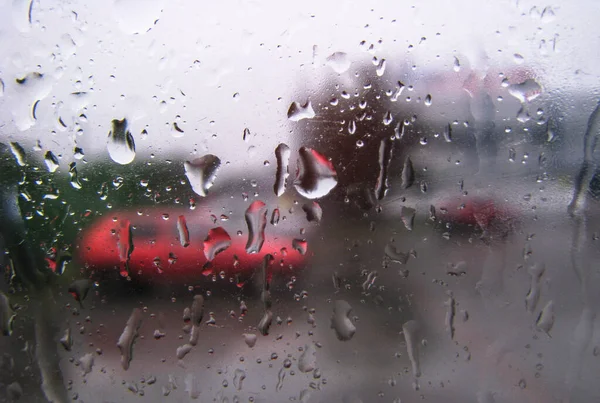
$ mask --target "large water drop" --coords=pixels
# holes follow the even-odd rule
[[[125,165],[131,163],[134,159],[136,154],[135,149],[135,145],[133,136],[128,128],[128,124],[126,119],[119,120],[113,119],[111,123],[112,128],[108,135],[107,150],[112,160],[120,164]]]
[[[220,159],[214,155],[208,154],[189,162],[191,161],[185,161],[184,164],[185,173],[190,184],[194,192],[200,196],[205,197],[207,196],[208,191],[213,185],[220,167],[221,163]]]
[[[287,115],[288,119],[295,122],[299,121],[303,119],[310,119],[315,117],[315,113],[313,109],[310,101],[308,101],[303,105],[297,102],[292,102],[288,110]]]
[[[263,245],[265,239],[264,236],[264,232],[267,221],[267,209],[266,204],[259,200],[255,200],[248,208],[245,213],[245,218],[248,228],[248,238],[246,246],[246,252],[250,254],[253,253],[259,253]]]
[[[347,71],[351,64],[350,58],[348,57],[347,53],[341,52],[335,52],[326,58],[326,64],[333,69],[336,73],[341,74]]]
[[[356,328],[350,319],[349,315],[352,309],[349,303],[343,300],[336,300],[334,303],[333,313],[331,317],[331,327],[335,332],[338,339],[344,341],[351,340],[356,331]]]
[[[213,260],[216,255],[226,250],[231,244],[231,238],[227,232],[221,227],[217,227],[209,230],[208,235],[203,244],[204,248],[204,253],[206,257],[209,261]]]
[[[132,357],[134,342],[138,335],[138,331],[141,325],[142,319],[142,311],[138,308],[134,308],[118,341],[117,344],[121,354],[121,364],[123,369],[126,370],[129,368]]]
[[[303,146],[299,151],[299,155],[298,166],[294,185],[297,191],[304,197],[311,199],[319,198],[328,194],[337,184],[337,173],[331,162],[323,155],[312,149]]]
[[[290,148],[286,144],[280,143],[276,149],[275,152],[277,163],[276,177],[274,187],[274,191],[277,197],[281,196],[284,192],[287,185],[287,179],[289,175],[289,159],[291,152]]]

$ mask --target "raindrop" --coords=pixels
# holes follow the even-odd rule
[[[133,237],[133,233],[131,225],[129,220],[124,219],[120,220],[117,235],[117,243],[121,268],[120,268],[122,277],[126,277],[128,274],[128,267],[131,254],[134,249]]]
[[[271,220],[271,225],[275,225],[274,226],[278,225],[280,218],[280,212],[278,208],[275,208],[272,213]]]
[[[59,166],[59,162],[55,155],[50,151],[47,151],[44,158],[45,163],[49,172],[53,173],[57,170]]]
[[[381,77],[385,72],[386,66],[386,59],[381,59],[377,65],[376,70],[376,72],[377,76]]]
[[[181,360],[191,351],[193,346],[190,344],[185,344],[176,348],[176,355],[177,359]]]
[[[107,149],[111,159],[119,164],[124,165],[131,163],[135,157],[135,146],[134,139],[128,128],[127,118],[121,120],[113,119],[111,123],[112,128],[108,135]]]
[[[87,279],[82,279],[73,281],[68,288],[68,292],[72,294],[75,300],[79,302],[82,307],[83,305],[83,301],[86,297],[92,285],[91,280]]]
[[[456,304],[455,299],[450,295],[448,299],[444,304],[446,308],[445,323],[445,327],[446,331],[450,337],[450,339],[453,339],[455,330],[454,325],[454,321],[456,310]]]
[[[200,196],[206,197],[209,189],[213,186],[215,180],[219,169],[221,165],[220,159],[214,155],[208,154],[189,162],[191,161],[184,161],[184,167],[186,176],[194,192]]]
[[[243,334],[244,341],[248,347],[252,348],[255,346],[257,339],[257,335],[252,333],[248,334],[247,333]]]
[[[66,351],[71,351],[71,349],[73,345],[73,341],[70,326],[69,328],[68,326],[63,335],[59,340],[61,344]]]
[[[341,74],[347,71],[350,67],[351,63],[350,59],[346,53],[342,52],[335,52],[326,58],[326,65],[332,68],[336,73]]]
[[[204,249],[204,253],[208,261],[212,261],[216,255],[226,250],[231,244],[231,238],[227,232],[221,227],[217,227],[209,230],[208,235],[203,244]]]
[[[10,148],[12,153],[16,160],[18,165],[21,166],[25,166],[26,164],[26,154],[24,148],[17,142],[10,142]]]
[[[404,224],[406,229],[410,231],[412,231],[414,223],[414,219],[416,211],[415,209],[409,207],[403,206],[401,210],[401,219]]]
[[[303,119],[311,119],[315,117],[315,113],[313,109],[310,101],[309,100],[303,105],[297,102],[292,102],[288,110],[287,115],[288,119],[295,122],[299,121]]]
[[[276,391],[280,391],[281,390],[283,386],[283,382],[286,374],[285,369],[286,368],[281,368],[278,373],[278,378],[276,386]]]
[[[304,239],[293,239],[292,244],[292,248],[297,251],[302,255],[305,255],[307,251],[308,242]]]
[[[304,197],[311,199],[319,198],[328,194],[337,184],[337,173],[331,162],[323,155],[312,149],[303,146],[299,151],[299,157],[296,177],[294,184],[297,191]]]
[[[402,328],[405,339],[407,351],[408,356],[411,363],[412,368],[413,376],[417,378],[421,376],[420,364],[419,360],[418,349],[419,341],[418,337],[419,326],[417,322],[413,320],[411,320],[403,324]]]
[[[303,373],[312,372],[316,367],[316,352],[315,348],[314,343],[311,343],[307,345],[306,344],[303,352],[300,357],[298,361],[298,369]]]
[[[386,125],[386,126],[391,124],[393,120],[393,117],[390,111],[387,111],[385,115],[384,116],[383,120],[383,124]]]
[[[539,330],[544,332],[549,335],[549,333],[553,326],[555,321],[554,308],[553,301],[549,301],[544,307],[538,316],[536,323],[536,328]]]
[[[82,187],[81,183],[79,182],[77,169],[76,168],[76,164],[77,163],[73,162],[69,165],[69,170],[70,182],[71,186],[75,189],[81,189]]]
[[[323,214],[321,206],[317,202],[313,201],[313,202],[306,203],[301,207],[306,214],[307,221],[312,222],[320,223]]]
[[[259,253],[264,243],[264,231],[266,226],[267,220],[266,216],[267,212],[266,204],[259,200],[255,200],[248,208],[245,213],[245,218],[248,228],[248,238],[246,246],[246,252],[250,254],[255,253]]]
[[[78,360],[79,363],[82,370],[82,373],[84,376],[91,372],[94,364],[94,357],[93,353],[87,353]]]
[[[424,102],[425,106],[431,106],[432,102],[432,96],[429,94],[425,97]]]
[[[390,259],[391,261],[396,262],[402,264],[406,264],[409,258],[409,254],[400,252],[397,249],[392,243],[388,243],[385,247],[384,252],[386,257]]]
[[[410,187],[414,182],[415,178],[413,166],[410,157],[407,157],[404,164],[401,176],[401,189],[406,189]]]
[[[243,133],[243,141],[248,142],[250,140],[250,136],[251,132],[250,132],[249,128],[244,128]]]
[[[352,309],[349,303],[344,300],[336,300],[334,303],[333,313],[331,317],[331,327],[335,332],[338,339],[342,341],[347,341],[353,338],[356,331],[356,328],[350,319],[349,315]]]
[[[183,137],[184,133],[184,130],[180,128],[176,121],[172,125],[171,132],[172,136],[176,138],[180,138]]]
[[[189,231],[187,225],[186,219],[184,215],[179,215],[177,223],[177,227],[180,243],[182,247],[186,247],[190,245]]]
[[[348,133],[351,135],[355,134],[357,129],[356,122],[353,118],[349,123],[348,126]]]
[[[542,275],[544,274],[545,268],[544,264],[540,263],[536,263],[529,268],[528,272],[531,278],[530,287],[525,299],[526,310],[531,313],[535,311],[540,295],[540,283]]]
[[[274,188],[275,195],[279,197],[284,193],[287,186],[287,179],[289,175],[289,159],[291,152],[290,148],[285,144],[281,143],[275,150],[275,152],[277,163],[276,177],[275,181]]]
[[[514,148],[510,148],[509,151],[509,159],[508,157],[509,162],[514,162],[516,157],[516,152]]]
[[[267,309],[264,313],[257,327],[257,328],[262,335],[265,336],[269,334],[269,330],[272,323],[273,315],[272,311]]]
[[[459,59],[456,57],[454,57],[453,69],[455,72],[459,72],[461,67]]]
[[[129,368],[132,357],[133,347],[134,341],[138,335],[138,331],[141,325],[142,319],[142,311],[138,308],[134,308],[131,315],[127,321],[125,328],[119,338],[117,345],[121,354],[121,365],[125,371]]]
[[[388,182],[389,166],[392,159],[393,153],[393,141],[389,138],[383,138],[380,143],[378,159],[379,167],[379,173],[376,184],[375,189],[375,194],[378,200],[382,200],[388,192],[389,187]]]
[[[80,160],[84,157],[84,153],[83,149],[79,147],[75,147],[73,153],[74,151],[74,158]]]
[[[244,379],[245,381],[246,376],[246,372],[239,368],[234,371],[234,376],[233,383],[236,390],[241,391],[242,389]]]
[[[508,86],[508,92],[513,96],[518,99],[521,103],[530,102],[536,98],[540,95],[542,91],[542,87],[533,79],[528,79],[518,84],[513,84]]]

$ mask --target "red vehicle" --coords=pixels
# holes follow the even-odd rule
[[[227,278],[238,282],[239,287],[260,267],[266,254],[273,255],[272,270],[290,273],[301,267],[305,258],[292,246],[294,237],[284,227],[267,223],[266,207],[258,216],[258,227],[265,225],[263,240],[260,228],[252,234],[243,220],[229,220],[223,217],[219,221],[206,210],[170,209],[147,208],[136,211],[111,212],[93,222],[82,234],[79,244],[79,260],[89,269],[98,274],[120,273],[124,277],[130,276],[134,280],[171,281],[192,281],[202,276]],[[253,237],[252,246],[248,239],[249,235]],[[258,245],[259,251],[254,253]]]

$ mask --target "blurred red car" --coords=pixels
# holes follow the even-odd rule
[[[220,222],[206,210],[166,209],[151,208],[138,211],[119,211],[108,213],[94,221],[82,234],[79,244],[79,261],[97,274],[120,272],[123,277],[129,276],[133,279],[160,281],[160,279],[185,281],[204,276],[226,276],[237,281],[239,286],[252,275],[255,269],[261,267],[265,255],[270,254],[274,256],[273,270],[292,272],[301,267],[305,257],[292,247],[293,237],[280,226],[266,223],[264,242],[258,253],[247,253],[248,228],[242,219],[228,221],[224,216]]]

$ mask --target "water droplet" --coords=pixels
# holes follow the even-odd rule
[[[385,115],[384,116],[383,120],[383,124],[387,126],[388,125],[392,123],[393,119],[393,117],[390,111],[387,111]]]
[[[173,123],[171,126],[171,135],[176,138],[180,138],[184,136],[184,130],[180,128],[177,122],[173,122]]]
[[[251,132],[250,132],[249,128],[244,128],[243,133],[243,141],[248,142],[250,139]]]
[[[131,163],[136,156],[134,139],[128,128],[128,124],[127,119],[121,119],[123,120],[113,119],[111,123],[112,128],[108,135],[107,149],[111,159],[119,164],[124,165]]]
[[[347,71],[351,65],[351,61],[347,54],[343,52],[335,52],[326,58],[326,65],[332,68],[336,73],[341,74]]]
[[[377,65],[376,70],[376,72],[377,76],[381,77],[385,72],[386,66],[386,59],[381,59]]]
[[[521,103],[530,102],[536,98],[540,95],[542,91],[542,87],[533,79],[528,79],[518,84],[513,84],[508,86],[508,92],[513,96],[518,99]]]
[[[522,106],[517,113],[517,114],[516,118],[518,122],[524,123],[528,122],[531,118],[527,110],[524,106]]]
[[[63,335],[59,340],[61,344],[66,351],[71,351],[71,349],[73,345],[73,341],[70,326],[69,328],[68,326]]]
[[[406,264],[409,258],[409,254],[407,253],[399,252],[395,246],[391,243],[387,243],[385,247],[384,252],[386,257],[390,259],[392,261],[402,264]]]
[[[133,237],[133,233],[131,225],[129,220],[123,219],[119,221],[119,224],[117,230],[117,245],[118,249],[121,268],[121,275],[125,277],[128,275],[128,266],[131,254],[134,249]]]
[[[83,356],[79,358],[78,362],[82,370],[82,373],[84,376],[91,372],[94,364],[94,357],[93,353],[88,353]]]
[[[410,187],[414,182],[415,178],[413,166],[410,157],[407,157],[404,164],[401,176],[401,189],[406,189]]]
[[[10,148],[12,153],[16,160],[18,165],[21,166],[25,166],[26,164],[26,154],[24,148],[17,142],[10,142]]]
[[[432,102],[432,98],[431,94],[429,94],[425,97],[424,102],[425,106],[431,106]]]
[[[414,219],[416,211],[415,209],[409,207],[403,206],[401,210],[401,219],[404,224],[406,229],[410,231],[412,231],[414,224]]]
[[[250,334],[245,334],[247,333],[243,334],[244,341],[248,347],[252,348],[255,346],[257,339],[257,335],[252,333]]]
[[[241,391],[242,389],[244,379],[245,381],[246,376],[246,372],[241,369],[236,369],[234,372],[234,376],[233,383],[236,390]]]
[[[531,281],[529,290],[526,296],[525,301],[526,310],[531,313],[536,309],[539,300],[540,294],[540,284],[541,278],[545,271],[545,265],[542,263],[537,263],[528,268],[528,272],[530,276]]]
[[[514,162],[516,157],[516,153],[515,149],[511,147],[509,150],[509,162]]]
[[[257,328],[262,335],[265,336],[269,334],[269,330],[272,323],[273,315],[272,311],[267,309],[264,313],[257,327]]]
[[[298,361],[298,369],[303,373],[311,372],[315,369],[316,365],[316,352],[314,344],[312,343],[306,345],[303,352],[300,357]]]
[[[519,379],[518,385],[521,389],[525,389],[527,386],[525,379],[521,379],[520,381]]]
[[[356,132],[357,127],[356,122],[353,118],[349,123],[348,126],[348,133],[351,135],[355,134]]]
[[[459,59],[456,57],[454,57],[453,69],[455,72],[459,72],[461,67]]]
[[[350,319],[349,315],[352,309],[349,303],[344,300],[336,300],[334,303],[333,313],[331,317],[331,327],[335,332],[338,340],[345,341],[351,340],[356,331],[356,328]]]
[[[75,147],[73,152],[74,152],[73,156],[75,157],[73,158],[80,160],[84,157],[84,153],[83,149],[79,147]]]
[[[190,344],[185,344],[176,348],[176,355],[177,359],[181,360],[192,350],[193,346]]]
[[[297,191],[304,197],[311,199],[319,198],[328,194],[337,184],[337,173],[331,162],[323,155],[312,149],[303,146],[299,151],[299,157],[296,177],[294,184]]]
[[[275,226],[279,223],[280,217],[280,212],[278,208],[275,208],[272,213],[270,224]]]
[[[303,119],[311,119],[315,117],[315,113],[313,109],[310,101],[309,100],[303,105],[297,102],[292,102],[288,110],[287,115],[288,119],[295,122],[299,121]]]
[[[412,368],[413,375],[416,379],[421,376],[420,364],[418,352],[418,346],[419,344],[418,340],[419,325],[415,320],[411,320],[403,324],[402,328],[406,344],[407,352]]]
[[[138,308],[134,308],[131,315],[127,321],[125,328],[119,338],[117,345],[121,354],[121,365],[125,371],[129,368],[132,357],[134,341],[138,335],[138,331],[141,325],[142,319],[142,311]]]
[[[456,309],[456,304],[455,299],[450,295],[444,304],[446,308],[445,323],[445,327],[446,331],[450,337],[450,339],[453,339],[455,330],[454,325],[454,321]]]
[[[275,150],[275,152],[277,163],[276,177],[274,187],[274,191],[276,196],[281,196],[284,192],[287,186],[287,179],[289,175],[289,159],[291,152],[290,148],[285,144],[281,143]]]
[[[383,138],[380,143],[378,158],[379,168],[379,172],[375,188],[375,194],[378,200],[382,200],[388,192],[389,187],[388,182],[389,166],[392,159],[393,153],[393,148],[394,142],[389,138]]]
[[[444,129],[443,135],[446,142],[452,142],[452,128],[450,122]]]
[[[248,228],[248,238],[246,246],[246,252],[250,254],[253,253],[259,253],[264,243],[264,231],[266,226],[267,218],[266,219],[267,211],[266,204],[259,200],[256,200],[248,207],[245,213],[245,218]]]
[[[516,52],[513,56],[514,60],[515,63],[519,65],[524,63],[524,57],[521,55],[517,53]]]
[[[548,335],[552,328],[555,320],[554,309],[553,301],[549,301],[544,307],[538,316],[536,323],[536,328],[539,330],[544,332]]]
[[[83,301],[86,297],[92,285],[91,280],[87,279],[82,279],[78,280],[74,280],[68,288],[68,292],[72,294],[75,300],[79,302],[82,307],[83,305]]]
[[[303,210],[306,214],[307,221],[319,223],[321,221],[323,212],[321,206],[316,202],[314,201],[309,203],[305,203],[302,207]]]
[[[204,253],[208,261],[212,261],[216,255],[226,250],[231,244],[231,238],[227,232],[221,227],[217,227],[209,230],[208,235],[203,244],[204,249]]]
[[[278,373],[278,380],[276,386],[276,391],[280,391],[281,390],[283,386],[283,382],[286,375],[285,368],[281,368]]]
[[[47,151],[45,154],[44,160],[47,167],[48,171],[52,173],[56,171],[57,170],[59,166],[59,162],[55,155],[50,151]]]
[[[214,155],[208,154],[189,162],[191,161],[184,161],[184,167],[186,176],[194,192],[200,196],[206,197],[208,190],[212,187],[217,176],[218,171],[221,165],[220,159]]]
[[[292,244],[292,248],[297,251],[302,255],[305,255],[307,251],[308,244],[306,240],[304,239],[293,239]]]
[[[184,215],[179,215],[177,223],[177,227],[179,239],[180,243],[182,247],[188,247],[190,243],[189,232],[187,225],[186,219]]]
[[[200,390],[196,378],[197,377],[193,374],[190,373],[186,375],[184,382],[185,386],[184,390],[188,393],[189,398],[194,400],[198,399],[198,398],[200,394]]]

